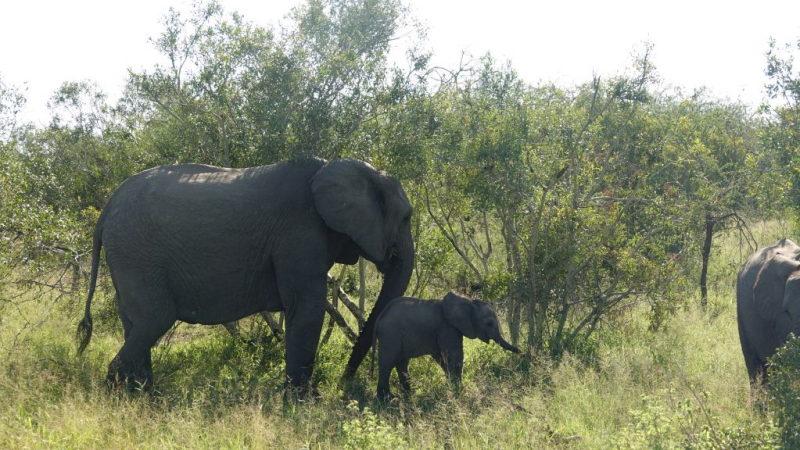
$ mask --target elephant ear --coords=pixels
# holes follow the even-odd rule
[[[473,321],[475,305],[471,299],[450,292],[443,298],[443,307],[444,317],[446,321],[460,331],[466,338],[474,339],[477,335]]]
[[[388,252],[396,242],[401,223],[411,214],[411,207],[399,183],[382,172],[363,162],[349,159],[342,159],[327,163],[311,178],[311,189],[316,209],[327,225],[332,229],[349,236],[364,253],[365,257],[374,262],[384,261],[388,257]]]
[[[780,254],[776,254],[764,264],[759,272],[754,285],[753,290],[754,299],[759,302],[762,313],[770,313],[776,311],[783,311],[783,305],[776,302],[783,302],[788,279],[800,266],[800,262]]]

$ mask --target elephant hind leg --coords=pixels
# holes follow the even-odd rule
[[[391,392],[390,387],[390,383],[391,373],[394,368],[393,363],[379,360],[379,373],[377,389],[377,397],[379,401],[389,401],[395,397]]]
[[[401,365],[401,361],[399,343],[395,341],[391,341],[388,337],[379,335],[378,342],[373,345],[378,345],[378,361],[379,371],[377,389],[377,397],[379,401],[388,401],[394,398],[390,388],[390,383],[391,373],[396,367]]]
[[[121,387],[150,389],[153,384],[153,377],[151,353],[151,349],[157,342],[173,325],[175,321],[175,314],[162,311],[158,314],[154,311],[144,320],[131,321],[125,314],[121,314],[125,333],[125,341],[122,347],[109,365],[107,379],[108,384],[113,387]]]
[[[762,383],[766,383],[767,377],[766,363],[759,358],[751,351],[745,349],[744,356],[749,378],[751,384],[757,384],[760,378]]]
[[[755,351],[751,346],[749,340],[741,322],[741,319],[738,319],[740,341],[745,362],[751,384],[757,383],[759,376],[761,377],[763,382],[766,382],[766,364],[757,356]]]

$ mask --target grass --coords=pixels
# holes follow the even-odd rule
[[[567,354],[558,364],[533,354],[529,361],[477,341],[466,341],[465,380],[460,392],[452,391],[437,365],[426,359],[412,360],[411,370],[415,391],[411,400],[384,406],[374,402],[375,376],[370,376],[368,360],[362,367],[355,382],[345,387],[338,383],[350,347],[338,332],[320,351],[315,376],[324,400],[295,403],[283,403],[283,352],[277,344],[252,347],[234,341],[218,328],[180,325],[167,345],[159,345],[154,353],[157,390],[153,394],[108,395],[103,384],[106,368],[122,341],[114,322],[99,327],[85,355],[77,359],[74,331],[82,310],[79,300],[64,301],[48,309],[35,301],[2,310],[0,341],[0,448],[159,448],[535,448],[540,449],[671,448],[742,448],[768,443],[775,434],[770,413],[751,395],[738,341],[733,290],[736,269],[750,251],[739,252],[736,236],[726,235],[712,256],[709,310],[702,312],[695,292],[688,293],[684,305],[657,331],[649,331],[646,311],[638,310],[609,322],[601,329],[598,361],[589,365]],[[773,223],[753,229],[760,246],[766,245],[787,234],[790,224]],[[25,322],[39,324],[20,332]]]

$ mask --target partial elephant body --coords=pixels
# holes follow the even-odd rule
[[[230,322],[263,310],[277,311],[289,308],[293,300],[288,293],[281,299],[276,276],[277,272],[324,270],[341,251],[347,237],[340,234],[329,240],[326,235],[326,225],[314,210],[296,210],[292,205],[313,205],[310,190],[305,186],[321,164],[295,166],[292,170],[275,170],[275,166],[236,170],[197,165],[167,166],[148,170],[132,177],[111,198],[106,207],[111,211],[102,226],[102,240],[106,250],[110,272],[121,288],[147,280],[148,289],[161,292],[160,299],[175,306],[176,319],[191,323],[216,324]],[[313,268],[317,255],[326,255],[326,263]],[[287,192],[276,198],[263,195],[271,192]],[[121,306],[126,310],[126,302],[131,298],[121,298]],[[292,226],[304,222],[304,227]]]
[[[772,246],[761,249],[749,257],[741,267],[737,279],[737,317],[741,346],[751,382],[755,382],[759,375],[766,378],[766,362],[785,341],[791,331],[800,336],[800,260],[800,247],[790,240],[782,239]]]
[[[176,320],[205,324],[226,323],[263,310],[287,312],[286,354],[288,380],[293,384],[305,384],[310,378],[324,314],[327,288],[325,275],[334,262],[353,264],[363,255],[386,273],[383,289],[367,324],[370,338],[375,319],[387,302],[406,290],[414,260],[409,221],[411,209],[399,183],[363,163],[349,160],[333,161],[311,160],[243,169],[230,169],[192,164],[157,167],[132,176],[115,191],[102,212],[95,231],[92,278],[86,316],[80,327],[87,334],[80,349],[84,348],[91,333],[90,302],[94,290],[100,246],[104,246],[125,333],[125,343],[109,369],[109,379],[143,378],[151,382],[150,348]],[[369,349],[369,338],[359,337],[347,370],[354,371]]]
[[[505,349],[520,354],[518,349],[505,341],[501,334],[497,317],[488,305],[450,292],[443,300],[424,300],[408,297],[402,297],[394,300],[386,307],[377,320],[375,331],[375,337],[379,354],[379,377],[377,393],[379,400],[391,397],[389,381],[392,370],[397,369],[402,389],[406,394],[410,393],[408,365],[411,358],[429,355],[439,364],[454,384],[460,383],[463,366],[463,337],[478,338],[485,342],[493,339]]]

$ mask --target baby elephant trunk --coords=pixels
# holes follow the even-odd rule
[[[508,351],[510,351],[514,353],[521,353],[521,351],[516,347],[504,340],[505,339],[501,336],[498,337],[494,339],[502,348],[503,348]]]

